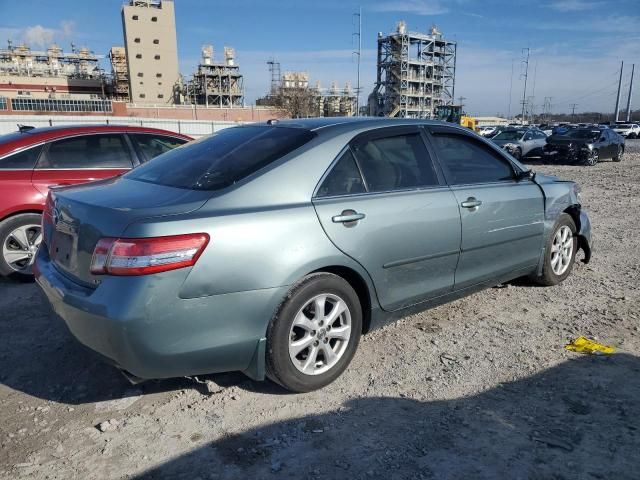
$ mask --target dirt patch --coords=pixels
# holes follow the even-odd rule
[[[596,245],[592,264],[579,263],[565,284],[550,288],[537,288],[514,282],[405,319],[364,337],[352,365],[338,381],[319,392],[292,396],[270,382],[256,383],[238,374],[213,375],[203,385],[184,378],[132,386],[112,368],[101,363],[77,344],[50,311],[35,285],[0,280],[0,478],[70,479],[152,478],[219,479],[250,478],[359,478],[410,479],[475,478],[570,479],[637,478],[640,467],[640,256],[640,141],[631,140],[623,163],[604,162],[593,167],[532,165],[538,171],[579,181],[583,188],[582,198],[592,218]],[[566,351],[563,346],[581,334],[616,346],[619,352],[611,357],[590,357]]]

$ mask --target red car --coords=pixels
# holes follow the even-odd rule
[[[0,136],[0,275],[30,276],[35,253],[41,240],[41,216],[49,188],[98,180],[118,175],[167,151],[190,141],[190,137],[158,129],[128,126],[104,125],[89,126],[69,126],[45,128],[20,127],[18,132]]]

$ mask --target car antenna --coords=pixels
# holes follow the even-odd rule
[[[24,125],[20,124],[17,124],[19,131],[20,132],[22,133],[27,132],[35,128],[34,126]]]

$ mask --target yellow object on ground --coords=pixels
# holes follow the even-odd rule
[[[611,346],[600,344],[592,340],[586,338],[581,336],[575,340],[571,343],[564,347],[568,350],[583,353],[599,355],[607,355],[611,354],[615,352],[615,348]]]

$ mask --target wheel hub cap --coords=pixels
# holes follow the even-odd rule
[[[335,294],[320,294],[309,300],[298,312],[295,317],[290,331],[289,342],[289,356],[297,370],[307,375],[317,375],[326,372],[336,365],[346,350],[351,336],[351,317],[349,309],[345,301]]]
[[[13,271],[30,274],[37,251],[42,239],[40,225],[31,224],[19,227],[12,231],[4,240],[2,247],[2,254],[4,260]]]
[[[572,258],[574,241],[572,231],[568,226],[564,225],[556,231],[551,248],[551,268],[556,275],[561,275],[565,273],[569,267]]]

